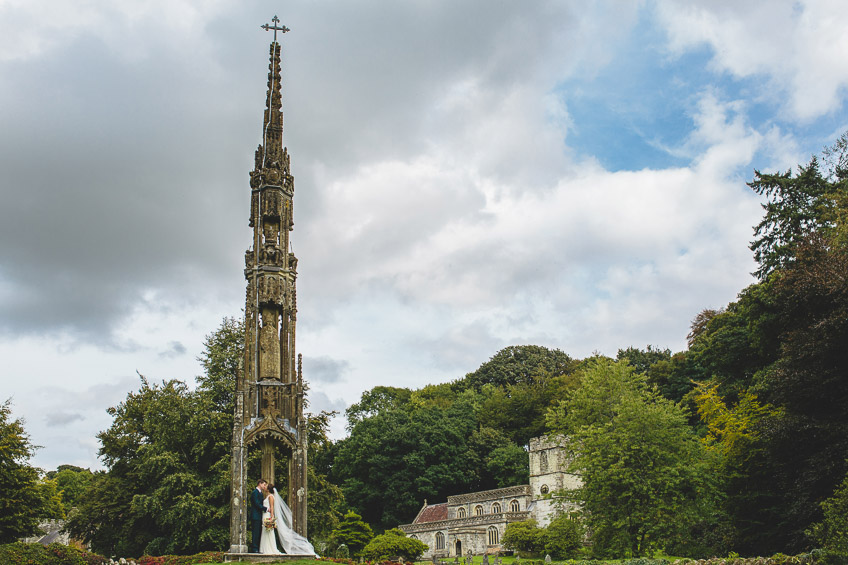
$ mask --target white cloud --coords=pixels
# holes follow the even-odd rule
[[[830,113],[842,107],[845,90],[848,85],[848,8],[843,0],[808,0],[796,2],[740,2],[731,0],[694,2],[673,0],[660,0],[657,4],[657,11],[670,39],[670,50],[679,53],[707,43],[713,50],[712,64],[716,70],[728,72],[736,77],[768,76],[768,86],[758,93],[763,98],[785,97],[785,107],[795,120],[805,121]]]
[[[807,158],[795,132],[769,115],[755,123],[748,114],[767,95],[783,101],[799,121],[838,109],[848,75],[843,37],[844,9],[809,3],[796,14],[789,2],[765,9],[754,5],[595,2],[577,7],[556,1],[527,4],[468,2],[391,3],[291,2],[280,16],[292,29],[283,42],[285,128],[296,182],[294,248],[299,258],[298,342],[314,409],[342,409],[378,383],[413,387],[462,377],[507,344],[530,343],[558,347],[577,357],[634,345],[682,348],[691,318],[702,308],[725,305],[749,280],[754,267],[746,245],[761,210],[746,185],[752,163],[783,169]],[[194,377],[202,341],[226,315],[238,315],[244,291],[240,255],[249,244],[247,174],[261,126],[268,35],[257,28],[273,15],[263,2],[158,2],[118,6],[112,3],[0,0],[0,115],[8,133],[0,139],[3,206],[0,210],[0,299],[4,385],[30,424],[43,466],[94,458],[96,432],[110,424],[104,409],[138,387],[136,369],[153,379]],[[712,67],[699,69],[708,84],[716,73],[761,79],[731,96],[717,84],[696,93],[675,82],[692,113],[668,135],[643,133],[681,160],[673,167],[610,172],[574,140],[579,117],[563,101],[563,83],[578,91],[620,61],[624,47],[635,70],[662,71],[653,61],[662,38],[648,37],[644,53],[635,34],[654,29],[656,15],[668,29],[671,53],[679,54],[704,44],[714,47]],[[629,125],[609,122],[595,146],[607,143]],[[68,427],[62,438],[45,425],[44,408]],[[627,72],[611,88],[631,88]]]
[[[85,0],[71,3],[60,0],[3,0],[0,4],[0,61],[26,61],[50,51],[64,48],[69,43],[80,37],[96,37],[123,58],[134,60],[148,55],[148,49],[152,43],[169,43],[173,47],[197,45],[199,40],[204,38],[204,27],[221,12],[225,2],[217,0],[205,1],[201,5],[190,0],[151,0],[143,2],[110,2],[106,0]]]

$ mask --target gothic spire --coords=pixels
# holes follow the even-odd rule
[[[269,47],[269,67],[266,97],[266,105],[264,113],[262,143],[257,149],[255,159],[255,168],[251,175],[251,187],[256,188],[263,183],[279,185],[288,169],[288,156],[282,144],[283,121],[281,87],[281,47],[277,40],[277,31],[284,33],[291,31],[285,26],[279,26],[279,18],[275,15],[272,21],[274,25],[266,24],[260,27],[267,31],[274,30],[274,38]]]

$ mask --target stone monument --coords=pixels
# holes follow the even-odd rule
[[[277,32],[287,33],[289,28],[278,26],[279,20],[275,15],[272,25],[266,24],[261,28],[275,31],[270,47],[270,59],[261,144],[255,152],[255,167],[250,173],[251,200],[249,226],[253,228],[252,246],[245,254],[246,297],[244,358],[236,378],[236,385],[231,470],[231,553],[246,553],[248,549],[247,514],[247,495],[258,477],[247,480],[248,450],[257,449],[261,452],[261,477],[275,484],[278,474],[277,453],[286,459],[287,496],[283,493],[292,511],[293,530],[307,536],[307,424],[303,414],[304,391],[301,358],[295,351],[297,258],[289,250],[290,233],[293,229],[293,203],[294,179],[290,171],[290,156],[282,143],[283,125],[280,54]]]

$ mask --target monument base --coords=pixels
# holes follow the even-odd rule
[[[248,552],[238,553],[229,552],[224,554],[223,559],[224,563],[242,562],[251,563],[276,563],[300,560],[311,560],[316,558],[316,555],[273,554],[247,553]]]

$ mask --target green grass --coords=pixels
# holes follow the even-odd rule
[[[301,560],[276,562],[265,564],[268,565],[316,565],[316,560],[308,559],[310,560]],[[596,562],[599,564],[603,563],[613,565],[618,564],[631,558],[617,559]],[[657,559],[663,558],[673,562],[681,557],[674,557],[658,553],[653,557]],[[514,556],[505,557],[500,557],[504,565],[512,565],[515,560]],[[481,565],[483,558],[482,556],[474,556],[473,561],[474,565]],[[417,561],[415,565],[432,565],[432,561]],[[529,559],[540,559],[540,558],[522,557],[522,561],[526,561]],[[221,565],[213,563],[201,563],[200,565]],[[494,557],[490,555],[489,560],[491,565],[494,561]],[[453,565],[453,558],[444,560]],[[460,559],[460,564],[465,565],[464,559]],[[543,555],[541,559],[545,559]]]
[[[316,565],[316,559],[303,559],[301,560],[293,560],[276,562],[264,563],[262,564],[265,565]],[[222,565],[219,563],[200,563],[199,565]]]
[[[684,558],[666,555],[658,551],[653,557],[655,559],[665,559],[671,562]],[[596,561],[597,565],[604,564],[617,564],[633,558],[623,558],[621,559],[613,559],[601,561]],[[500,558],[504,565],[512,565],[515,560],[515,556],[505,556]],[[530,559],[535,560],[544,560],[544,555],[540,556],[523,556],[520,561],[526,561]],[[474,556],[473,561],[474,565],[481,565],[483,556]],[[432,565],[432,561],[419,561],[414,565]],[[448,559],[442,559],[442,561],[446,561],[451,565],[455,562],[452,557]],[[494,556],[489,556],[489,562],[491,565],[494,561]],[[460,558],[460,565],[465,565],[464,558]],[[591,559],[587,557],[579,557],[573,559]]]

